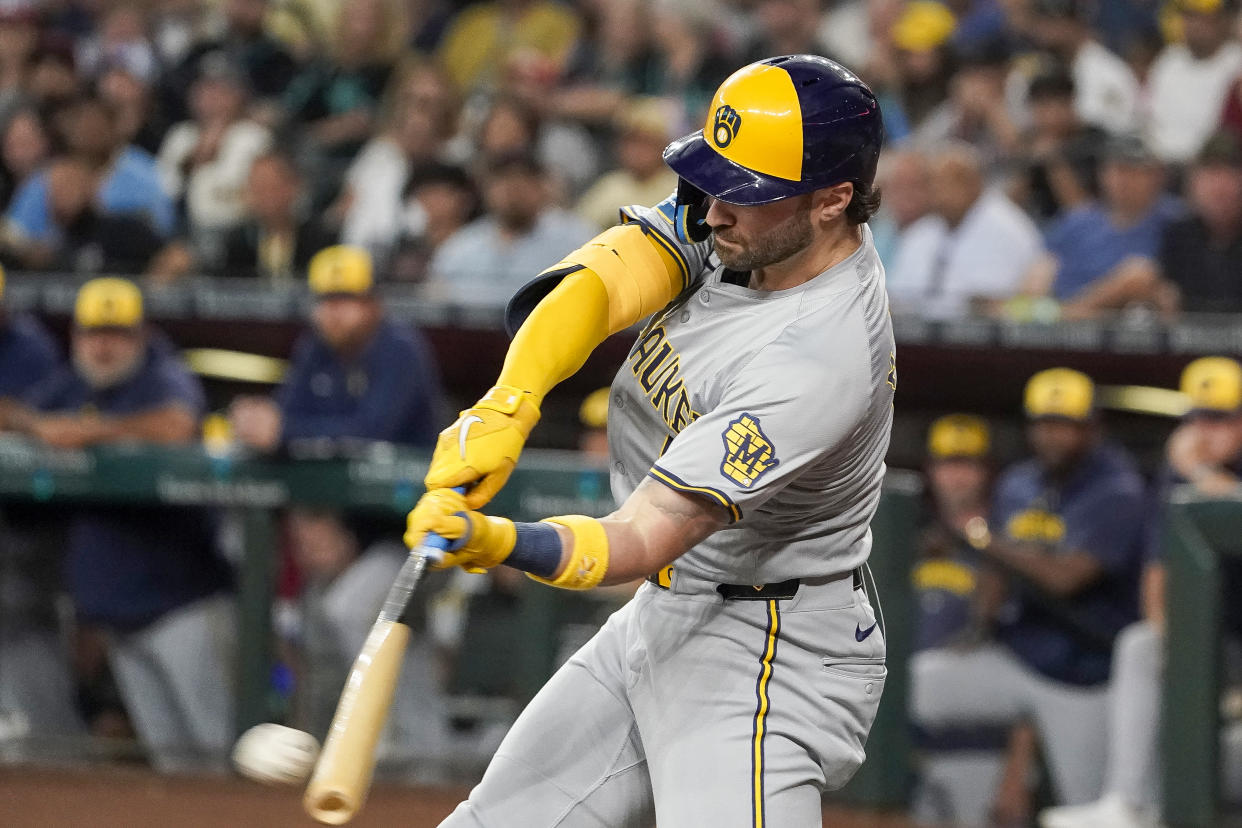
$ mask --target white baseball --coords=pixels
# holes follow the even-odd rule
[[[232,754],[233,763],[239,772],[247,777],[266,784],[279,785],[295,785],[305,781],[313,768],[320,749],[318,741],[310,734],[275,723],[263,723],[250,728],[237,741]]]

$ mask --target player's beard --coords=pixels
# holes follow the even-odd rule
[[[752,271],[772,265],[785,260],[807,248],[813,240],[813,228],[809,208],[798,211],[782,222],[770,228],[759,238],[748,240],[735,239],[725,230],[724,240],[728,246],[717,244],[713,248],[725,268],[740,272]],[[714,237],[719,238],[720,233],[713,233]]]

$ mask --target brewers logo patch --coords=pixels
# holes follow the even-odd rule
[[[758,418],[744,412],[730,423],[722,435],[725,446],[725,454],[720,470],[723,476],[744,488],[749,488],[769,469],[779,464],[774,447],[762,430]]]
[[[712,136],[715,143],[719,148],[726,148],[740,132],[741,116],[734,108],[726,104],[722,104],[717,109],[714,115]]]

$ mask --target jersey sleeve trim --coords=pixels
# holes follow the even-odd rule
[[[690,285],[691,276],[688,261],[679,248],[645,220],[623,214],[623,223],[638,223],[646,237],[664,250],[676,262],[682,276],[682,291]]]
[[[675,475],[661,468],[657,465],[653,465],[647,475],[674,490],[704,496],[724,507],[729,513],[731,523],[741,519],[742,515],[740,507],[736,504],[722,491],[708,487],[694,486],[684,481]]]

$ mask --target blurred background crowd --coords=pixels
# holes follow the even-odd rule
[[[1016,323],[1172,324],[1191,315],[1242,313],[1242,19],[1230,0],[36,0],[0,0],[0,260],[12,286],[66,278],[76,294],[67,319],[8,310],[0,274],[0,439],[69,451],[130,442],[285,458],[355,440],[427,449],[455,406],[481,391],[497,368],[483,352],[446,355],[385,300],[396,289],[421,306],[498,308],[527,280],[615,221],[620,205],[662,201],[677,182],[660,157],[667,142],[700,126],[717,84],[749,60],[804,51],[838,59],[874,87],[888,134],[878,177],[884,201],[870,228],[885,265],[895,317]],[[1242,367],[1225,355],[1176,365],[1176,419],[1127,419],[1110,432],[1108,387],[1072,368],[1024,364],[1022,401],[1002,411],[953,411],[948,400],[899,411],[892,464],[921,472],[926,488],[913,578],[917,636],[908,708],[920,761],[911,814],[930,825],[1154,826],[1158,818],[1164,595],[1162,505],[1175,485],[1212,497],[1237,497],[1242,469]],[[0,505],[0,757],[27,758],[30,739],[136,740],[145,760],[166,773],[219,768],[233,736],[236,529],[228,514],[198,506],[63,506],[20,501]],[[281,514],[273,692],[287,721],[322,736],[347,669],[402,558],[399,519],[294,507]],[[414,779],[486,759],[513,707],[460,704],[463,695],[514,699],[512,650],[493,647],[485,663],[460,657],[488,636],[509,642],[521,579],[506,573],[442,576],[431,584],[384,753]],[[151,312],[150,296],[210,279],[308,292],[308,316],[284,367],[265,386],[205,385]],[[582,399],[581,387],[548,445],[605,465],[606,391]],[[213,320],[195,331],[196,342],[225,340],[245,324]],[[1226,728],[1223,770],[1242,767],[1242,739]],[[1224,774],[1225,793],[1242,799],[1242,781]],[[1227,647],[1226,674],[1237,680],[1242,664]],[[627,595],[607,593],[587,622]]]

